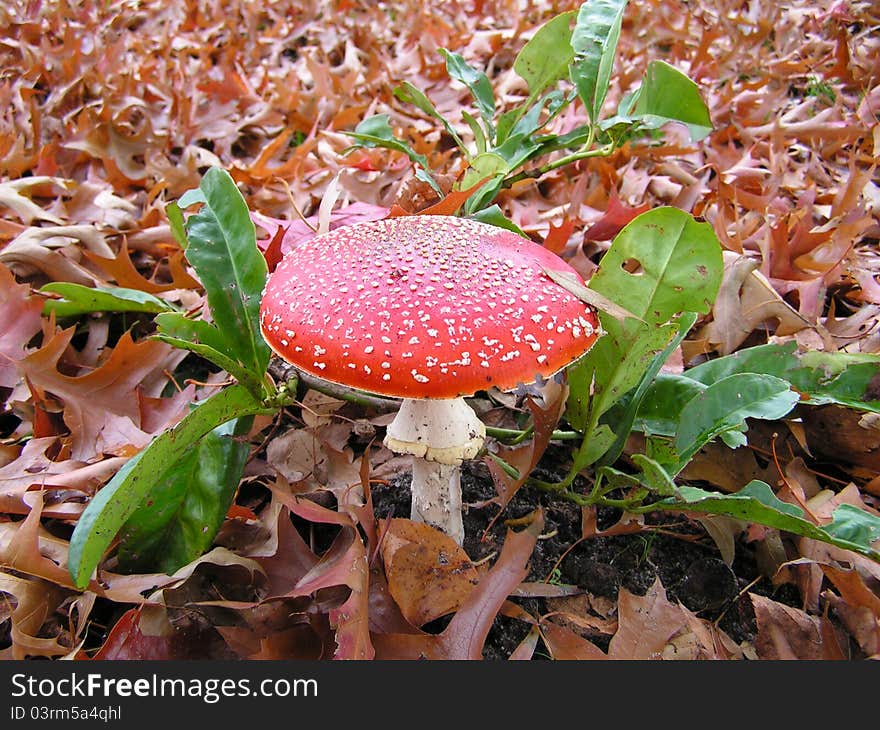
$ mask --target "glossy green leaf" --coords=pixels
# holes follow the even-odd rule
[[[173,468],[207,434],[219,426],[236,418],[266,412],[262,404],[244,385],[234,385],[225,388],[204,401],[172,428],[159,435],[142,451],[126,463],[107,484],[97,492],[79,518],[70,541],[69,569],[75,585],[82,589],[87,586],[91,575],[121,528],[168,470]]]
[[[841,505],[834,511],[830,525],[818,526],[805,519],[801,507],[778,500],[768,484],[758,480],[754,480],[734,494],[723,494],[685,486],[678,488],[676,497],[657,502],[652,507],[667,510],[682,510],[730,516],[748,522],[760,524],[834,545],[858,553],[880,563],[880,553],[871,547],[871,543],[880,536],[880,518],[850,505]]]
[[[600,311],[600,318],[605,332],[585,355],[567,370],[570,390],[566,414],[566,418],[575,429],[583,431],[592,423],[597,424],[600,417],[623,396],[637,386],[653,361],[656,354],[664,349],[676,335],[678,328],[674,323],[658,326],[629,319],[622,324]]]
[[[117,555],[122,572],[162,572],[171,574],[204,553],[210,546],[223,521],[237,489],[249,451],[249,444],[240,437],[253,418],[245,418],[227,422],[206,434],[156,480],[147,498],[140,503],[120,531],[120,542]]]
[[[676,492],[676,486],[672,479],[662,465],[656,461],[643,454],[636,453],[631,456],[633,462],[641,471],[641,476],[642,482],[654,492],[662,496],[673,496]]]
[[[358,124],[353,132],[344,132],[347,136],[351,137],[362,146],[370,148],[379,147],[396,151],[404,154],[414,163],[419,166],[422,176],[431,186],[438,195],[443,196],[443,192],[428,170],[428,161],[425,156],[417,153],[405,142],[395,137],[389,123],[389,114],[373,115],[363,120]]]
[[[483,179],[489,176],[502,175],[506,174],[510,169],[509,163],[501,156],[494,152],[486,152],[475,156],[470,162],[469,168],[458,185],[460,189],[464,190],[474,185]]]
[[[620,232],[602,259],[599,269],[590,281],[590,286],[649,323],[664,323],[683,311],[702,313],[708,312],[720,286],[723,270],[721,246],[710,224],[697,221],[687,213],[673,207],[660,207],[639,215]],[[630,268],[638,269],[631,274]]]
[[[627,4],[626,0],[588,0],[581,4],[571,39],[574,59],[570,66],[570,76],[593,124],[597,124],[608,89],[612,67],[619,39],[623,15]]]
[[[112,287],[95,288],[67,282],[53,282],[41,287],[40,292],[60,295],[59,299],[48,299],[44,305],[44,313],[54,313],[60,317],[76,316],[94,312],[137,312],[154,313],[175,311],[176,307],[169,302],[142,291],[128,288]]]
[[[655,354],[651,363],[643,373],[637,385],[628,398],[606,411],[607,420],[613,423],[617,436],[615,442],[605,453],[599,462],[600,465],[609,465],[614,463],[623,451],[626,441],[633,426],[642,403],[646,400],[649,392],[664,365],[672,354],[679,346],[695,323],[698,315],[687,311],[677,322],[678,331],[662,351]]]
[[[637,430],[650,434],[665,436],[675,436],[681,417],[681,411],[686,404],[708,386],[681,375],[669,373],[659,373],[652,381],[640,404],[633,426]]]
[[[796,390],[809,398],[806,402],[814,405],[835,404],[880,414],[880,356],[868,353],[827,352],[817,350],[799,351],[796,341],[787,343],[762,345],[740,350],[730,355],[708,361],[685,372],[684,376],[708,385],[726,376],[737,373],[765,373],[787,380]]]
[[[515,223],[505,216],[498,205],[494,205],[481,209],[466,217],[511,231],[524,238],[528,238],[527,234],[518,227]]]
[[[709,111],[701,96],[697,85],[679,70],[663,61],[655,60],[649,64],[630,115],[648,128],[657,127],[672,121],[682,123],[686,125],[693,140],[698,141],[706,137],[713,129]]]
[[[484,131],[480,126],[475,117],[466,110],[462,110],[461,113],[464,120],[468,125],[473,135],[477,151],[477,154],[486,153],[489,144]],[[465,150],[466,159],[470,160],[472,156],[469,151]]]
[[[259,305],[268,272],[266,261],[256,245],[256,231],[244,199],[228,172],[218,168],[211,168],[204,175],[196,197],[189,193],[181,197],[180,206],[186,206],[203,198],[203,205],[197,213],[190,215],[186,222],[188,242],[186,256],[205,288],[211,312],[229,352],[247,370],[261,378],[269,362],[270,350],[259,331]]]
[[[571,46],[572,30],[572,23],[577,11],[569,11],[557,15],[539,28],[519,52],[514,62],[514,71],[527,83],[529,98],[524,106],[528,106],[549,87],[568,76],[568,67],[574,58],[574,51]]]
[[[175,347],[193,352],[216,365],[247,387],[258,397],[262,394],[263,377],[247,369],[241,365],[230,350],[227,342],[220,331],[215,325],[200,319],[191,319],[177,312],[158,314],[155,319],[157,330],[155,338]]]
[[[799,399],[798,393],[791,389],[788,382],[773,376],[750,373],[741,373],[726,377],[705,388],[688,401],[681,411],[674,444],[680,460],[676,473],[707,443],[725,431],[737,429],[744,430],[746,418],[773,420],[781,418],[790,412]]]
[[[438,50],[446,61],[446,68],[450,77],[464,84],[469,90],[486,128],[488,139],[493,140],[495,135],[494,126],[495,103],[494,92],[491,83],[485,73],[470,66],[460,54],[442,48]]]
[[[188,243],[186,237],[185,220],[181,209],[179,205],[175,200],[165,206],[166,214],[172,234],[181,248],[185,249]]]
[[[425,113],[437,120],[440,121],[446,131],[452,138],[456,144],[463,152],[467,153],[465,146],[457,133],[444,116],[437,111],[433,104],[423,92],[409,82],[403,82],[400,86],[396,87],[393,92],[396,97],[402,101],[412,104]]]

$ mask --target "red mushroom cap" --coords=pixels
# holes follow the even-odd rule
[[[391,218],[341,227],[290,250],[268,279],[261,305],[261,331],[276,354],[304,371],[325,380],[382,395],[416,399],[466,396],[493,386],[506,390],[559,371],[586,352],[599,334],[595,311],[545,274],[542,268],[578,275],[554,253],[505,229],[459,217],[426,215]]]

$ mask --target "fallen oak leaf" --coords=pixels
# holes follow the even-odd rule
[[[19,379],[14,364],[28,353],[28,342],[41,330],[41,315],[43,304],[41,298],[33,294],[28,284],[18,284],[10,270],[0,263],[0,388],[15,386]]]
[[[89,460],[97,454],[129,455],[148,444],[152,436],[141,429],[139,401],[131,395],[140,388],[150,395],[157,394],[164,385],[167,371],[171,371],[186,354],[156,340],[133,341],[130,332],[123,333],[107,360],[87,374],[75,376],[63,374],[58,368],[62,357],[75,333],[75,327],[56,332],[39,350],[19,361],[18,370],[31,386],[52,393],[64,403],[63,418],[71,433],[71,458]]]
[[[441,634],[372,634],[377,659],[482,660],[482,650],[495,617],[527,574],[527,565],[544,524],[543,511],[537,510],[527,528],[519,532],[508,530],[500,555],[491,568],[481,579]]]
[[[107,480],[127,461],[127,457],[114,457],[91,463],[74,459],[52,460],[46,453],[58,444],[57,437],[46,437],[29,439],[18,457],[0,468],[0,511],[9,514],[27,514],[31,509],[33,500],[44,501],[42,491],[52,492],[54,497],[42,510],[45,516],[65,519],[76,516],[84,509],[86,496]],[[61,492],[70,492],[71,501],[56,499]]]
[[[71,647],[60,644],[57,638],[46,638],[38,636],[46,620],[62,603],[68,594],[64,589],[34,578],[18,576],[0,571],[0,592],[15,597],[16,604],[9,617],[10,624],[9,637],[11,641],[11,658],[17,660],[39,657],[52,658],[68,654]]]
[[[651,202],[646,202],[641,205],[633,207],[622,204],[616,190],[612,188],[608,203],[608,207],[601,217],[590,225],[584,232],[584,239],[595,241],[611,240],[628,224],[637,217],[651,208]]]
[[[99,231],[91,225],[59,225],[61,226],[33,227],[25,229],[0,251],[0,262],[14,269],[22,269],[25,273],[42,272],[52,281],[67,281],[84,285],[102,285],[106,283],[93,272],[89,271],[76,260],[78,253],[91,253],[101,256],[112,256],[112,252]],[[77,250],[75,255],[65,255],[64,250],[71,246]],[[76,243],[83,244],[84,249],[76,248]]]
[[[766,597],[751,593],[749,595],[754,609],[757,626],[757,636],[755,644],[759,659],[772,660],[839,660],[848,658],[844,649],[845,644],[836,633],[828,618],[811,616],[799,609],[776,602]]]
[[[477,572],[464,550],[447,535],[426,524],[400,518],[392,518],[380,537],[380,548],[389,590],[405,618],[414,626],[421,626],[439,617],[458,610],[479,579]]]
[[[527,397],[526,404],[532,416],[534,436],[526,443],[516,447],[499,447],[497,453],[484,458],[484,462],[490,471],[498,497],[493,500],[500,505],[499,512],[486,528],[483,534],[488,534],[497,519],[534,470],[552,440],[553,431],[565,410],[568,393],[568,388],[559,388],[550,402],[544,408],[533,397]],[[496,459],[500,459],[519,473],[515,478],[509,475]]]
[[[63,225],[64,221],[57,216],[47,211],[35,203],[28,197],[22,194],[22,191],[38,186],[51,185],[67,190],[70,182],[62,178],[46,176],[33,176],[14,180],[10,180],[0,183],[0,206],[5,206],[14,212],[24,224],[31,225],[34,220],[41,220],[48,221],[57,225]]]

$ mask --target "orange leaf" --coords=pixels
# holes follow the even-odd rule
[[[415,626],[420,626],[458,609],[478,581],[478,574],[464,550],[449,537],[428,525],[401,518],[393,518],[380,545],[390,592],[407,620]]]

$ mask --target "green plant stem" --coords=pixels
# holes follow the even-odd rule
[[[497,427],[486,426],[486,434],[500,440],[513,439],[510,443],[517,444],[527,439],[534,432],[531,427],[525,430],[510,429]],[[551,440],[564,441],[580,440],[583,436],[579,432],[571,431],[554,430],[551,435]]]
[[[580,150],[547,163],[539,167],[523,171],[504,180],[502,184],[502,188],[509,188],[519,181],[526,179],[536,179],[551,171],[563,167],[581,160],[596,157],[604,157],[610,155],[614,149],[614,144],[609,144],[590,150],[594,140],[594,133],[591,129],[590,136]]]

